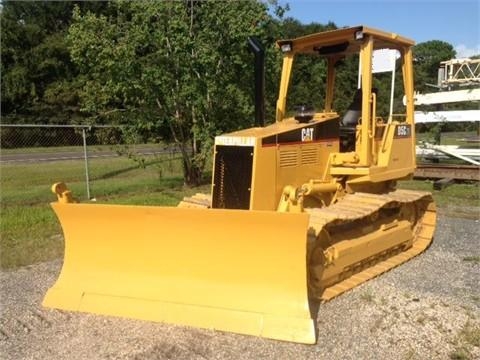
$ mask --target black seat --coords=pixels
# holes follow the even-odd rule
[[[355,92],[352,102],[345,113],[340,123],[340,152],[347,152],[354,151],[355,147],[355,143],[356,127],[358,124],[361,116],[362,100],[362,90],[358,88]]]
[[[362,90],[358,88],[355,92],[352,102],[348,108],[341,121],[340,125],[345,128],[354,127],[358,124],[361,115],[362,101]]]
[[[354,94],[352,102],[348,108],[340,122],[340,152],[349,152],[355,150],[356,134],[356,127],[359,123],[361,115],[362,109],[362,89],[357,89]],[[377,94],[378,89],[373,88],[371,92]]]

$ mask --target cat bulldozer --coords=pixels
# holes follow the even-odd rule
[[[436,209],[430,193],[395,188],[397,180],[410,178],[416,168],[412,54],[413,41],[399,35],[358,25],[277,42],[283,61],[275,121],[265,127],[261,122],[250,128],[215,137],[211,194],[186,198],[176,207],[119,205],[77,203],[64,183],[57,183],[52,188],[58,199],[52,206],[62,226],[65,242],[64,262],[57,281],[48,291],[43,302],[45,307],[170,323],[309,344],[316,343],[317,317],[323,303],[403,263],[427,249],[432,240],[436,221]],[[287,95],[294,60],[300,56],[317,56],[325,65],[325,93],[323,109],[301,106],[295,112],[287,108]],[[406,104],[401,114],[379,115],[372,62],[375,50],[390,49],[397,53],[396,66],[401,67]],[[354,84],[355,102],[342,115],[334,111],[336,69],[348,55],[359,59],[359,84]],[[264,116],[262,96],[256,96],[256,115]],[[251,48],[261,54],[261,45],[253,38]]]

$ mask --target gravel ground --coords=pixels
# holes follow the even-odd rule
[[[479,213],[477,208],[470,219],[451,217],[440,213],[434,243],[424,254],[376,279],[370,281],[320,307],[318,319],[318,341],[316,345],[301,345],[215,331],[87,314],[45,309],[40,306],[44,293],[54,282],[61,266],[60,261],[37,264],[16,270],[0,273],[1,308],[0,313],[0,358],[5,359],[127,359],[143,360],[152,359],[389,359],[480,359],[480,299],[479,282],[480,278]]]

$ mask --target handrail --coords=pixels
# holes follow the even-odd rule
[[[372,159],[375,164],[377,163],[377,153],[375,144],[376,124],[376,95],[373,91],[371,94],[372,110],[370,122],[371,120],[371,128],[369,136],[372,143],[371,145],[371,149]]]
[[[372,139],[373,138],[375,138],[376,118],[376,95],[373,91],[371,94],[372,111],[371,116],[370,122],[371,120],[371,125],[369,137]]]

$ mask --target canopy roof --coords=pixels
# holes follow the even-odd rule
[[[281,48],[284,45],[291,45],[291,53],[295,54],[300,53],[316,53],[322,56],[337,56],[358,53],[363,42],[362,40],[368,36],[374,37],[374,49],[378,49],[389,48],[401,50],[405,47],[409,47],[415,44],[413,40],[403,37],[397,34],[383,31],[363,26],[356,26],[312,34],[294,39],[281,40],[277,41],[277,46]]]

